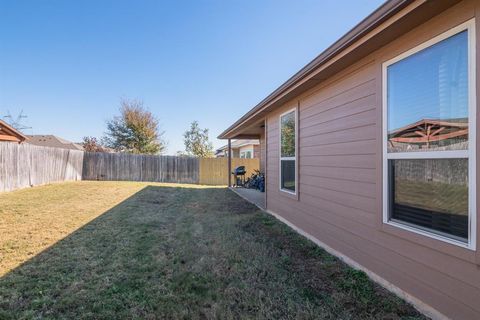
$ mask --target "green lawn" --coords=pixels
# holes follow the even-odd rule
[[[76,182],[40,187],[0,194],[0,319],[252,319],[416,319],[423,318],[412,307],[374,284],[361,272],[353,270],[267,214],[258,210],[227,189],[195,186],[120,182]]]

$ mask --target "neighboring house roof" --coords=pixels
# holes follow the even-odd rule
[[[53,135],[28,135],[28,139],[27,143],[34,145],[41,146],[59,148],[75,150],[83,150],[83,147],[80,145]]]
[[[231,148],[234,149],[239,148],[243,146],[250,145],[260,145],[259,140],[255,139],[251,139],[249,140],[233,140],[231,143]],[[217,153],[228,149],[228,144],[217,149]]]
[[[219,139],[232,139],[244,136],[251,136],[245,129],[263,119],[266,114],[324,81],[370,53],[387,44],[394,39],[424,22],[451,6],[459,2],[459,0],[445,0],[441,1],[423,0],[391,0],[386,2],[318,56],[279,87],[218,136]]]
[[[28,138],[24,135],[19,131],[14,128],[7,123],[2,120],[0,120],[0,141],[20,142],[19,143],[23,142]]]

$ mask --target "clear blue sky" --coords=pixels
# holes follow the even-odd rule
[[[209,128],[215,147],[221,146],[223,142],[216,139],[217,135],[277,87],[381,4],[383,0],[307,0],[303,1],[277,0],[171,0],[167,1],[125,0],[46,0],[42,1],[0,0],[0,116],[6,115],[8,109],[15,116],[22,108],[28,117],[24,124],[34,127],[27,134],[54,134],[73,141],[80,141],[83,136],[102,136],[105,129],[105,121],[117,113],[120,99],[124,97],[142,99],[148,108],[159,117],[168,142],[168,154],[184,149],[182,135],[193,120],[198,120],[201,126]]]

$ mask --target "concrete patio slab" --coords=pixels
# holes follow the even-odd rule
[[[238,187],[240,188],[229,188],[236,193],[241,197],[250,202],[258,207],[263,210],[266,208],[265,205],[265,193],[258,191],[260,190],[252,189],[242,188]]]

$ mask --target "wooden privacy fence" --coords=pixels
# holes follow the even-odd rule
[[[200,165],[199,169],[200,175],[199,183],[207,185],[228,185],[228,158],[200,158]],[[239,158],[232,158],[232,170],[238,166],[245,166],[246,170],[247,170],[246,177],[250,177],[255,170],[259,170],[260,164],[260,159],[256,158],[251,159]],[[234,183],[234,180],[232,176],[232,183]]]
[[[51,183],[56,182],[82,179],[82,169],[84,152],[76,150],[42,147],[27,144],[7,143],[0,143],[0,191],[9,191],[26,187]]]
[[[397,179],[416,182],[423,182],[427,183],[431,182],[436,183],[445,183],[459,185],[468,186],[468,160],[459,158],[461,159],[435,159],[415,160],[409,159],[395,160],[395,175]]]
[[[75,180],[98,180],[131,181],[165,182],[216,185],[228,185],[228,160],[224,158],[200,158],[171,156],[137,155],[117,153],[94,153],[64,149],[35,146],[27,144],[5,143],[0,143],[0,192],[56,182]],[[232,158],[232,169],[243,164],[247,170],[247,177],[259,168],[259,159],[248,159]]]
[[[201,158],[168,156],[138,155],[115,153],[94,153],[86,152],[84,157],[83,174],[83,180],[139,181],[185,183],[213,185],[228,185],[228,163],[226,158]],[[247,176],[259,169],[259,159],[246,159],[234,158],[232,161],[232,169],[238,166],[242,165],[246,166],[247,172]]]
[[[191,157],[162,156],[148,155],[140,155],[117,153],[96,153],[86,152],[84,157],[83,176],[83,180],[99,180],[132,181],[166,182],[179,183],[190,183],[194,184],[199,183],[199,159]]]

